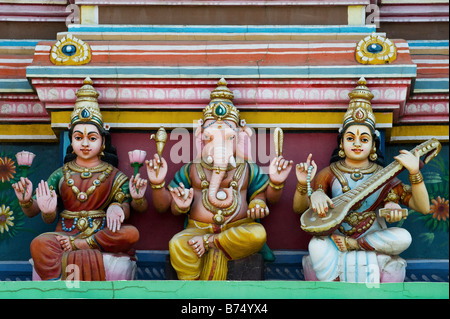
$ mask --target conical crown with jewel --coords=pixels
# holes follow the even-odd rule
[[[344,132],[349,125],[356,124],[363,124],[368,125],[374,132],[376,121],[375,116],[372,110],[371,101],[374,96],[372,92],[366,86],[367,82],[362,76],[357,83],[357,87],[352,90],[349,94],[350,100],[348,109],[344,116],[343,123],[343,128]]]
[[[203,111],[203,121],[211,120],[215,120],[224,121],[229,120],[234,122],[238,127],[240,124],[240,117],[239,112],[232,102],[234,95],[231,90],[227,87],[227,83],[224,78],[219,80],[217,88],[211,92],[210,96],[211,100],[209,104]]]
[[[100,94],[94,89],[92,80],[88,77],[83,81],[83,85],[76,93],[77,99],[75,103],[74,109],[71,115],[71,123],[72,127],[80,122],[93,122],[97,124],[103,128],[104,126],[102,114],[101,114],[97,99]]]

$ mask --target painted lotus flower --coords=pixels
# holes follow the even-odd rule
[[[146,151],[140,150],[134,150],[128,152],[130,163],[136,163],[143,164],[147,154]]]
[[[141,167],[142,167],[145,160],[147,154],[146,151],[140,150],[134,150],[128,152],[130,163],[131,165],[134,169],[134,174],[135,176],[138,174],[140,166]]]
[[[5,231],[7,232],[9,231],[9,227],[13,227],[14,226],[13,219],[14,221],[13,211],[11,211],[9,206],[5,206],[3,203],[0,208],[0,232],[2,235]]]
[[[26,151],[23,151],[19,152],[15,155],[17,160],[17,164],[20,166],[31,166],[35,155],[34,153]]]
[[[16,168],[15,163],[11,158],[5,157],[0,157],[0,179],[2,183],[7,182],[14,178],[14,174],[16,173]]]

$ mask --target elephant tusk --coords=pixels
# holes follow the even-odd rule
[[[236,168],[237,164],[236,166],[236,161],[234,157],[235,156],[230,156],[229,161],[229,163],[232,167]]]

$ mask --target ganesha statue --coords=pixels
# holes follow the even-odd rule
[[[168,186],[164,188],[168,167],[167,161],[156,153],[152,160],[146,162],[148,177],[151,184],[154,206],[158,211],[163,212],[170,209],[174,215],[187,214],[187,221],[185,229],[173,236],[169,243],[170,261],[180,280],[223,280],[227,279],[227,261],[244,258],[260,251],[266,243],[266,232],[264,226],[258,221],[270,214],[268,204],[277,202],[280,198],[285,181],[292,167],[292,161],[285,160],[281,155],[274,158],[271,162],[268,174],[264,173],[261,167],[252,162],[249,155],[249,142],[252,131],[240,117],[238,109],[232,103],[234,97],[225,80],[221,78],[216,89],[211,92],[211,102],[203,109],[203,119],[199,121],[199,126],[194,132],[197,145],[200,151],[197,159],[182,166]]]
[[[308,247],[309,255],[303,258],[303,266],[306,280],[357,282],[376,284],[382,282],[402,282],[405,277],[406,261],[398,256],[410,246],[412,238],[408,230],[398,227],[388,227],[388,224],[400,221],[408,216],[408,210],[401,206],[406,206],[426,215],[430,210],[428,193],[420,169],[420,157],[426,154],[425,163],[437,155],[440,149],[440,144],[436,139],[432,139],[411,150],[401,150],[392,163],[385,167],[383,155],[380,151],[380,134],[376,128],[376,120],[371,105],[372,93],[366,85],[366,80],[361,77],[356,88],[349,93],[350,101],[348,109],[344,116],[343,123],[338,135],[338,144],[332,155],[329,166],[324,168],[316,174],[317,166],[310,154],[305,162],[297,165],[296,173],[298,184],[294,199],[294,212],[301,214],[301,223],[302,229],[313,235]],[[405,184],[395,177],[404,169],[408,171],[411,185]]]
[[[136,264],[133,258],[133,247],[139,238],[139,232],[135,227],[124,223],[133,207],[136,211],[146,211],[147,203],[143,196],[147,183],[138,176],[132,178],[131,183],[125,174],[118,170],[118,159],[116,150],[111,143],[111,137],[104,122],[97,102],[98,92],[93,88],[91,79],[86,78],[76,94],[77,98],[69,127],[69,137],[71,142],[64,160],[64,166],[56,170],[46,181],[42,180],[38,185],[34,196],[32,182],[24,176],[13,187],[25,215],[31,218],[40,214],[45,223],[50,224],[57,220],[56,230],[52,232],[41,234],[32,241],[30,247],[35,280],[74,280],[95,281],[127,279],[133,279]]]

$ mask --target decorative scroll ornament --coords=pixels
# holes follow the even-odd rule
[[[64,38],[56,42],[52,47],[50,54],[50,59],[53,64],[58,65],[81,65],[89,63],[91,59],[91,50],[88,44],[68,33]]]
[[[211,100],[209,104],[203,111],[203,121],[212,120],[226,121],[229,120],[233,122],[238,126],[241,124],[239,112],[233,104],[232,100],[234,96],[231,90],[227,88],[227,83],[224,78],[219,80],[217,88],[211,92],[210,96]]]
[[[356,59],[359,63],[364,64],[369,64],[373,65],[390,63],[396,60],[397,54],[397,50],[393,42],[387,38],[380,35],[374,34],[367,36],[358,43],[356,47]]]

